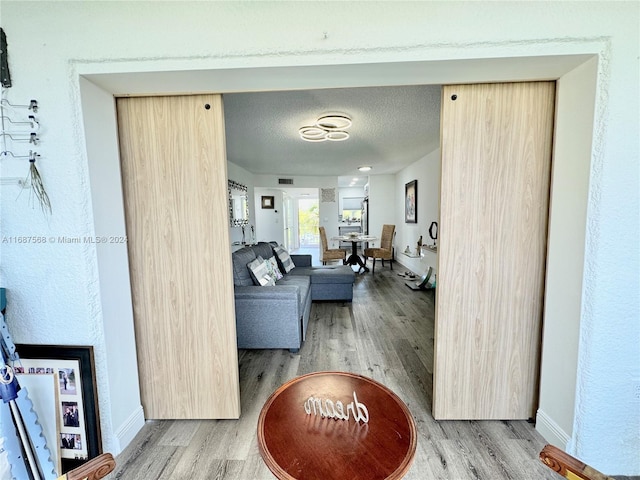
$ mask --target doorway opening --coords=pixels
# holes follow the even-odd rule
[[[126,83],[138,73],[81,75],[82,108],[85,113],[85,129],[92,133],[87,138],[87,149],[89,153],[89,171],[92,179],[91,190],[96,231],[113,231],[115,221],[124,224],[123,215],[100,215],[103,208],[112,209],[113,199],[122,197],[115,130],[106,120],[112,117],[113,94],[122,91],[115,81],[126,84],[127,94],[135,94],[135,85],[142,85],[141,89],[150,88],[143,82]],[[558,169],[559,174],[570,171],[573,186],[577,181],[576,193],[571,196],[560,196],[561,189],[552,189],[554,207],[559,212],[549,234],[550,252],[559,252],[569,244],[577,257],[584,253],[572,247],[585,238],[584,218],[574,215],[575,207],[568,208],[569,201],[577,196],[587,208],[588,184],[591,161],[590,151],[583,155],[583,148],[591,149],[592,130],[572,135],[565,134],[568,129],[563,129],[557,137],[559,156],[553,159],[564,166],[575,160],[580,175],[576,177],[574,169]],[[417,74],[425,85],[437,79],[439,83],[460,83],[462,74],[466,83],[477,81],[476,74],[483,74],[487,70],[468,68],[451,68],[470,63],[474,60],[452,61],[399,62],[388,65],[394,68],[386,70],[385,81],[403,84],[414,82]],[[578,62],[584,62],[586,55],[552,55],[555,47],[551,47],[552,56],[532,58],[531,62],[546,62],[538,67],[540,78],[561,78],[563,90],[595,88],[597,75],[597,59],[595,55],[587,68],[577,68]],[[119,291],[124,299],[130,295],[127,249],[100,249],[96,252],[99,265],[114,264],[120,268],[99,269],[102,299],[111,297]],[[557,328],[562,325],[564,338],[575,339],[576,345],[580,326],[580,296],[573,299],[567,297],[546,299],[546,303],[568,308],[571,326],[567,327],[567,314],[559,321],[556,315],[545,312],[545,324]],[[362,65],[338,65],[330,77],[342,86],[347,82],[345,78],[354,78],[353,85],[370,85],[370,79],[380,72],[382,64]],[[103,321],[105,330],[112,332],[128,326],[133,315],[130,302],[120,302],[117,309],[103,308]],[[588,115],[593,102],[572,102],[564,95],[558,105],[561,111],[558,124],[571,125],[577,120]],[[526,57],[518,57],[517,62],[510,58],[501,59],[504,68],[492,68],[495,80],[517,81],[523,74],[530,81],[532,70],[521,68]],[[556,268],[547,280],[548,284],[568,283],[582,285],[582,262],[578,260],[576,269],[562,269],[562,277]],[[287,78],[294,79],[298,88],[317,83],[318,73],[323,67],[314,65],[309,67],[296,67],[296,74]],[[268,84],[270,68],[246,68],[243,74],[263,88]],[[220,75],[221,68],[211,68],[214,78],[209,86],[218,92],[234,91],[221,80],[237,77]],[[191,87],[168,82],[172,91],[193,91]],[[548,257],[549,264],[555,265],[562,254],[557,253]],[[595,91],[579,97],[598,99],[600,93]],[[189,72],[182,77],[185,83],[197,78]],[[107,352],[113,347],[113,342],[105,335]],[[312,81],[305,82],[307,72],[312,73]],[[92,109],[99,109],[105,115],[95,115]],[[420,70],[415,66],[423,64],[431,67]],[[104,72],[106,67],[101,62],[98,72]],[[357,68],[359,75],[347,75]],[[177,71],[169,74],[180,75],[185,72]],[[155,76],[159,77],[166,72],[158,72]],[[279,70],[277,78],[284,78]],[[519,68],[510,70],[516,63]],[[572,141],[578,148],[571,148]],[[549,287],[550,293],[557,290]],[[124,351],[131,354],[131,348]],[[121,405],[114,400],[114,406]],[[577,222],[575,229],[570,227]]]
[[[312,265],[320,265],[319,254],[320,243],[319,238],[320,213],[318,196],[307,192],[304,192],[295,197],[292,202],[295,211],[294,215],[297,235],[295,241],[296,247],[291,252],[298,254],[306,254],[311,255],[312,261]],[[293,231],[290,227],[289,232]]]
[[[283,244],[289,252],[297,254],[308,254],[312,256],[312,265],[320,265],[319,258],[319,233],[320,215],[319,192],[318,188],[308,187],[281,188],[283,201],[283,220],[282,230]]]
[[[319,244],[319,202],[317,198],[307,198],[298,198],[298,231],[300,248],[309,248],[313,247],[318,248]]]

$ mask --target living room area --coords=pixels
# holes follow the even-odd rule
[[[268,477],[253,438],[257,413],[272,391],[297,374],[325,368],[349,370],[382,380],[401,396],[415,413],[419,435],[415,466],[443,478],[527,477],[510,459],[535,459],[540,436],[608,473],[639,473],[636,403],[639,372],[637,341],[637,98],[629,95],[638,85],[637,4],[594,2],[586,9],[578,3],[352,2],[333,9],[314,3],[176,2],[8,2],[1,7],[13,84],[4,99],[12,105],[26,105],[35,97],[41,107],[37,164],[54,212],[43,215],[23,188],[27,161],[3,156],[2,227],[4,238],[40,237],[127,238],[122,244],[2,244],[1,286],[7,288],[9,326],[16,340],[25,344],[91,346],[95,355],[95,386],[102,449],[116,455],[133,478],[159,478],[167,472],[194,478],[206,471],[232,478]],[[446,90],[447,86],[548,82],[556,84],[548,231],[525,229],[533,208],[523,208],[516,227],[490,230],[474,242],[464,243],[483,222],[471,222],[451,235],[457,208],[443,208],[453,191],[462,195],[481,185],[498,185],[499,169],[457,189],[441,158],[444,146],[439,139],[392,172],[373,160],[388,153],[361,143],[363,155],[347,174],[330,172],[337,149],[351,149],[362,135],[367,116],[345,103],[355,90],[395,87],[432,92],[439,105],[463,109],[464,93]],[[359,166],[374,166],[367,174],[371,216],[369,234],[380,237],[383,225],[396,225],[395,266],[377,264],[376,271],[355,275],[352,301],[311,302],[306,339],[299,351],[237,349],[230,251],[243,241],[241,228],[228,228],[228,179],[247,186],[256,240],[285,242],[282,216],[286,201],[280,180],[318,191],[320,223],[331,238],[339,233],[341,176],[360,176]],[[306,117],[272,119],[265,127],[274,137],[285,133],[301,145],[300,128],[315,126],[324,114],[346,114],[353,123],[331,140],[305,145],[325,153],[315,163],[325,170],[312,174],[300,155],[272,159],[281,164],[263,172],[244,164],[245,155],[221,159],[219,147],[230,133],[229,148],[257,135],[251,126],[232,120],[234,96],[280,92],[284,104],[292,91],[322,94],[322,90],[346,90],[340,104],[324,105]],[[149,168],[139,184],[122,185],[132,176],[121,161],[130,142],[119,137],[120,115],[129,99],[178,97],[180,113],[192,97],[202,97],[187,116],[148,115],[154,107],[132,112],[132,143],[145,126],[168,120],[156,136],[167,139],[189,131],[185,149],[172,155],[171,172],[159,161],[163,148],[125,166]],[[521,379],[520,357],[536,357],[530,346],[542,347],[537,359],[535,428],[523,421],[443,420],[441,408],[457,408],[463,402],[491,410],[488,386],[506,371],[507,380]],[[500,304],[507,286],[533,299],[529,304],[542,308],[540,334],[519,337],[499,328],[479,330],[492,315],[475,314],[487,303]],[[488,241],[533,248],[529,240],[501,243],[510,234],[547,239],[534,248],[544,259],[542,291],[524,286],[519,276],[488,283],[487,268],[527,264],[531,256],[520,253],[518,262],[485,254]],[[459,382],[467,391],[441,390],[451,374],[437,375],[437,370],[457,363],[470,370],[503,349],[508,336],[517,343],[499,376],[476,375]],[[410,291],[398,273],[422,273],[434,262],[438,291]],[[148,330],[168,334],[159,352],[137,346],[139,318],[151,319]],[[375,133],[381,143],[436,117],[417,120],[404,116]],[[142,216],[134,201],[137,187],[164,175],[170,180],[142,199],[157,216]],[[434,221],[440,227],[437,250],[414,255],[420,236],[424,242]],[[156,414],[143,386],[154,375],[165,412]],[[405,198],[414,180],[417,186],[417,223],[407,222]],[[487,202],[493,213],[518,210],[509,202]],[[6,137],[7,150],[36,148]],[[321,121],[320,130],[304,130],[310,136],[330,134]],[[475,129],[468,127],[456,140],[462,145]],[[461,289],[453,288],[445,279],[465,279]],[[391,120],[383,104],[376,117]],[[481,208],[482,202],[467,202],[464,209]],[[200,216],[188,225],[182,220],[195,212]],[[206,422],[193,412],[208,408]],[[452,322],[457,317],[475,320],[475,324]],[[257,227],[264,221],[278,234]],[[149,304],[160,312],[145,315]]]
[[[228,179],[246,186],[248,211],[245,228],[230,227],[231,243],[242,243],[252,231],[253,241],[275,241],[292,251],[305,246],[298,220],[297,202],[305,198],[318,199],[317,222],[325,229],[331,248],[350,248],[349,244],[332,239],[348,230],[346,216],[360,213],[362,201],[366,198],[368,206],[368,221],[366,226],[354,222],[363,234],[380,237],[383,224],[396,225],[395,244],[400,255],[408,246],[413,253],[419,239],[431,242],[427,229],[439,219],[440,163],[439,154],[440,108],[441,87],[437,85],[407,85],[401,86],[346,88],[224,94]],[[303,141],[298,132],[300,128],[317,121],[317,117],[328,112],[339,112],[349,118],[348,138],[340,141]],[[404,222],[405,184],[417,180],[417,215],[415,223]],[[436,255],[426,254],[403,258],[411,269],[421,274],[430,266],[436,269]],[[273,202],[265,206],[263,198]],[[252,131],[250,138],[245,135],[246,131]],[[379,246],[375,241],[368,246]]]

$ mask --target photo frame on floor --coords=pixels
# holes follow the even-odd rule
[[[73,346],[16,344],[16,349],[21,361],[13,366],[18,373],[55,375],[59,403],[56,407],[60,429],[58,441],[61,455],[62,471],[66,472],[99,455],[102,451],[93,348],[89,346]]]

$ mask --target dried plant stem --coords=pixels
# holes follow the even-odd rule
[[[43,211],[43,212],[51,214],[52,210],[50,200],[46,191],[43,184],[42,179],[38,170],[35,164],[35,159],[30,160],[29,179],[32,191],[35,195]]]

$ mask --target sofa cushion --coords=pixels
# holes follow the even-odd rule
[[[288,273],[295,268],[295,266],[288,252],[284,248],[276,245],[273,249],[274,253],[275,253],[282,273]]]
[[[246,266],[250,272],[252,278],[255,285],[266,286],[266,285],[275,286],[275,279],[270,275],[266,265],[265,261],[262,257],[258,257],[251,262]]]
[[[311,296],[310,287],[310,278],[307,276],[297,276],[285,275],[282,279],[276,282],[276,286],[283,285],[294,285],[299,287],[299,293],[300,295],[298,299],[299,311],[300,315],[304,311],[304,307],[307,300],[307,296]]]
[[[255,253],[256,257],[260,256],[265,260],[273,257],[274,253],[270,244],[265,242],[259,242],[259,243],[251,247]]]
[[[332,284],[355,283],[355,274],[349,266],[341,265],[336,265],[334,266],[329,266],[307,267],[297,268],[290,274],[295,275],[309,275],[312,284]]]
[[[232,253],[233,278],[235,286],[250,286],[254,284],[247,266],[250,262],[256,259],[256,255],[251,247],[244,247]]]

